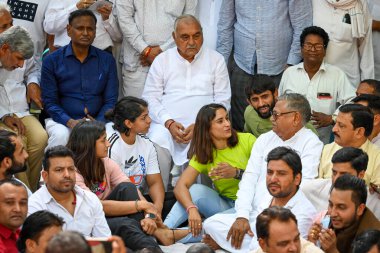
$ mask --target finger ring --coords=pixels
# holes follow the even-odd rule
[[[202,223],[197,224],[200,226],[201,224]]]

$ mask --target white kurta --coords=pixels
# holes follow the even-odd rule
[[[372,37],[373,41],[374,60],[375,64],[375,79],[380,80],[380,31],[373,31]],[[369,9],[372,15],[373,20],[380,21],[380,0],[368,0]]]
[[[241,249],[237,250],[232,247],[231,242],[226,240],[228,232],[237,217],[235,213],[229,214],[225,214],[217,214],[207,219],[204,224],[205,233],[209,234],[222,248],[232,253],[243,253],[259,248],[258,242],[256,236],[252,237],[245,235],[243,241]],[[314,207],[306,197],[302,191],[298,191],[288,202],[284,207],[290,209],[297,219],[298,223],[298,228],[302,237],[307,238],[308,231],[312,224],[314,216],[316,215],[316,211]],[[260,202],[256,203],[257,208],[252,211],[249,218],[250,226],[255,236],[256,234],[256,217],[266,208],[270,207],[273,197],[267,191],[261,193],[263,196]]]
[[[318,175],[318,171],[319,161],[323,147],[322,143],[318,138],[310,129],[302,128],[291,138],[285,141],[280,138],[272,131],[261,135],[256,141],[252,150],[251,155],[241,181],[239,184],[239,189],[237,193],[237,199],[235,203],[235,208],[237,213],[237,217],[241,217],[248,218],[250,211],[255,209],[255,203],[260,203],[260,199],[263,191],[266,191],[266,178],[267,164],[266,159],[269,152],[275,148],[281,146],[286,146],[290,147],[298,152],[301,158],[302,164],[302,179],[315,179]]]
[[[199,17],[199,20],[202,26],[204,41],[203,45],[208,47],[208,48],[216,50],[217,36],[217,26],[219,19],[219,14],[222,2],[222,0],[200,0],[197,5],[196,16]]]
[[[186,60],[178,53],[177,48],[172,48],[160,54],[153,63],[149,71],[142,97],[149,103],[149,112],[152,119],[152,123],[148,135],[151,140],[161,146],[169,150],[176,165],[181,165],[187,162],[187,156],[188,144],[179,144],[174,141],[170,133],[164,125],[167,120],[172,119],[182,124],[185,128],[194,123],[197,113],[202,106],[211,103],[219,103],[224,105],[228,110],[230,107],[230,101],[231,93],[228,73],[224,59],[220,54],[213,50],[203,47],[199,52],[191,63]]]
[[[323,28],[329,35],[330,41],[328,46],[325,60],[329,63],[341,68],[346,74],[354,87],[358,86],[361,79],[374,79],[374,62],[372,42],[372,34],[371,25],[368,26],[368,29],[364,38],[359,40],[352,37],[351,24],[344,23],[343,19],[346,13],[349,12],[339,9],[335,9],[328,4],[325,0],[313,0],[313,25]],[[357,0],[362,2],[364,14],[367,19],[368,24],[372,23],[366,0]]]

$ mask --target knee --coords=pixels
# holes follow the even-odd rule
[[[130,194],[135,192],[137,195],[137,188],[133,183],[129,182],[121,182],[123,183],[119,183],[115,189],[117,189],[119,191],[128,192]]]
[[[190,187],[189,191],[193,199],[195,198],[193,197],[206,197],[210,189],[206,186],[201,184],[194,184]]]

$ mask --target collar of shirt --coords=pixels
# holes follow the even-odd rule
[[[318,72],[321,70],[326,71],[326,65],[324,59],[321,64]],[[297,65],[297,69],[301,69],[305,71],[306,72],[305,68],[304,67],[304,62],[302,62]]]
[[[191,64],[197,60],[197,59],[201,57],[203,50],[203,45],[202,45],[199,51],[194,57],[193,61],[191,62],[190,62],[181,56],[179,52],[178,53],[178,48],[176,48],[176,54],[180,60],[184,62],[189,62],[187,63]]]
[[[73,51],[72,44],[72,42],[70,42],[67,46],[64,53],[64,57],[69,57],[73,56],[76,57]],[[90,58],[93,57],[98,57],[97,53],[95,52],[97,51],[92,48],[94,47],[90,45],[89,48],[89,52],[85,60],[85,61]]]
[[[47,204],[52,201],[56,202],[58,205],[58,203],[50,193],[47,188],[45,184],[44,186],[41,187],[42,195],[42,199],[45,204]],[[76,206],[79,207],[85,197],[85,195],[84,190],[79,187],[80,186],[75,185],[74,189],[76,196]]]
[[[18,229],[14,232],[10,229],[1,224],[0,225],[0,236],[6,239],[10,239],[12,235],[15,235],[15,239],[17,239],[20,232],[20,229]]]

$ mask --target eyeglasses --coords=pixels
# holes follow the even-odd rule
[[[272,111],[271,114],[274,120],[276,121],[280,116],[292,113],[296,113],[297,111],[282,112],[282,113],[280,112]]]
[[[313,47],[315,51],[320,51],[324,49],[324,45],[322,44],[318,44],[304,43],[303,46],[305,50],[310,51],[312,50]]]

